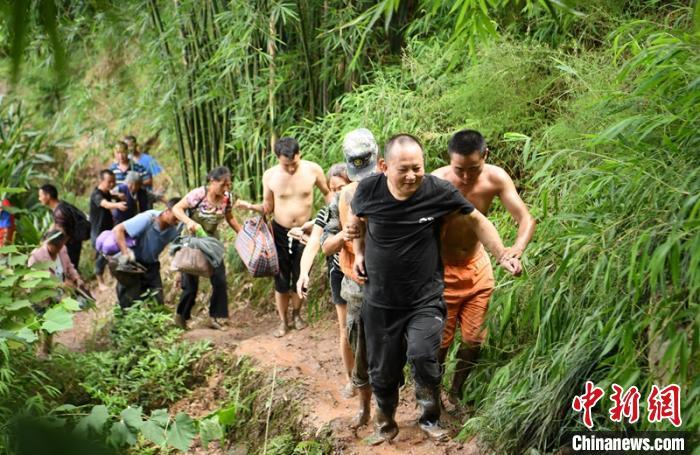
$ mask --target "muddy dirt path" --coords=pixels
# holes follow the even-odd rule
[[[391,444],[370,446],[363,440],[372,433],[371,424],[355,432],[349,429],[349,423],[358,408],[357,397],[344,399],[340,391],[346,383],[338,350],[338,329],[334,313],[329,313],[321,320],[300,331],[292,331],[282,339],[271,335],[278,323],[271,304],[269,313],[256,315],[242,304],[234,304],[230,327],[223,331],[204,328],[200,316],[192,321],[192,328],[182,336],[187,340],[211,340],[217,348],[254,359],[262,369],[271,374],[274,368],[279,378],[296,381],[302,390],[304,414],[303,424],[310,437],[330,427],[339,454],[416,455],[462,454],[478,454],[483,452],[473,443],[461,444],[456,442],[436,443],[426,438],[415,423],[420,411],[416,408],[412,388],[409,384],[401,390],[399,407],[396,418],[401,432]],[[72,350],[84,350],[99,340],[99,328],[109,321],[116,300],[112,286],[107,291],[93,290],[97,300],[97,309],[76,315],[73,329],[59,334],[57,341]],[[207,391],[195,390],[192,395],[180,401],[175,407],[187,409],[189,413],[205,415],[217,408],[217,402],[203,398],[211,395]],[[460,425],[445,414],[446,425],[456,434]],[[210,391],[220,382],[215,377],[201,387]],[[219,449],[207,453],[224,453]],[[203,453],[200,448],[192,453]]]

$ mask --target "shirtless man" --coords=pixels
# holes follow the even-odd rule
[[[447,307],[447,316],[439,354],[440,362],[444,363],[447,352],[453,341],[457,323],[461,326],[462,345],[457,352],[457,362],[449,398],[454,403],[461,398],[462,387],[479,354],[480,347],[486,335],[483,325],[494,284],[493,269],[483,246],[464,218],[458,217],[445,220],[442,233],[442,258],[444,266],[444,297]],[[450,164],[434,171],[433,175],[446,180],[453,184],[468,201],[472,203],[479,212],[487,214],[494,199],[497,195],[519,226],[515,244],[506,250],[506,257],[519,259],[534,234],[536,223],[518,194],[511,178],[501,167],[485,163],[489,152],[482,134],[473,130],[463,130],[454,134],[448,145]]]
[[[275,301],[280,320],[279,329],[273,334],[278,337],[284,336],[288,330],[288,320],[287,311],[291,299],[292,307],[292,320],[295,329],[300,330],[306,326],[300,315],[302,300],[294,289],[299,278],[300,262],[304,247],[299,238],[301,229],[311,218],[313,202],[313,187],[317,186],[326,198],[330,193],[323,170],[318,164],[301,159],[298,141],[290,137],[283,137],[276,142],[274,150],[278,160],[277,165],[265,171],[263,175],[263,203],[255,205],[245,201],[237,201],[236,207],[255,211],[264,214],[273,214],[272,228],[281,272],[275,277]]]

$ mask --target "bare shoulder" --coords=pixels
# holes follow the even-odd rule
[[[442,179],[446,179],[449,171],[449,166],[444,166],[435,170],[431,173],[432,175]]]
[[[358,186],[359,182],[352,182],[341,189],[340,199],[346,202],[346,203],[350,203]]]
[[[512,183],[512,179],[508,173],[502,168],[496,165],[486,164],[484,168],[487,174],[489,179],[492,183],[502,187],[507,184]]]
[[[317,163],[312,161],[306,160],[301,160],[301,164],[307,169],[315,173],[319,173],[319,171],[322,175],[324,172],[322,167]]]
[[[273,180],[278,173],[279,169],[279,165],[276,165],[264,171],[263,176],[263,182],[268,182],[268,184],[272,178]]]

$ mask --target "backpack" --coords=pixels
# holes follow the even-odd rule
[[[63,206],[70,214],[74,222],[74,232],[72,236],[74,239],[80,242],[90,239],[91,235],[91,225],[86,215],[79,209],[73,205],[64,201],[62,201]]]
[[[251,274],[255,277],[276,276],[279,272],[279,263],[273,237],[265,219],[262,215],[254,218],[246,220],[236,238],[235,245],[237,252]]]

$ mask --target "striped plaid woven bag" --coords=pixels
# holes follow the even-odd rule
[[[276,276],[279,272],[279,265],[273,237],[266,220],[262,215],[254,218],[246,220],[236,238],[235,245],[237,252],[251,274],[256,277]]]

